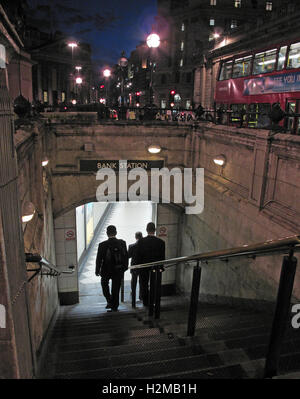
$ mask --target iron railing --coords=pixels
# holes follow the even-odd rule
[[[300,251],[300,235],[280,239],[267,241],[266,242],[233,248],[202,253],[143,264],[131,266],[130,270],[150,269],[150,278],[149,307],[148,314],[151,318],[154,314],[155,319],[159,319],[160,315],[161,285],[161,275],[165,268],[177,265],[183,263],[192,263],[193,271],[193,276],[191,292],[187,325],[187,336],[194,336],[196,326],[200,287],[201,275],[201,264],[209,264],[209,262],[219,260],[228,261],[233,258],[249,257],[254,258],[258,256],[268,256],[276,254],[288,254],[283,259],[274,315],[266,359],[265,370],[264,377],[271,377],[277,374],[280,352],[288,320],[290,310],[291,300],[297,263],[297,258],[294,257],[294,252]]]
[[[63,271],[58,269],[49,261],[38,254],[26,253],[25,256],[26,263],[38,263],[40,267],[32,269],[31,268],[27,268],[27,272],[33,272],[33,273],[28,280],[28,282],[29,282],[40,273],[43,275],[54,276],[58,276],[62,274],[70,274],[74,273],[75,266],[70,264],[69,269],[71,270],[63,270]],[[45,269],[49,270],[45,273],[43,273],[43,268],[47,268]]]
[[[273,130],[280,132],[296,134],[300,134],[300,113],[284,113],[281,120],[277,123],[271,120],[268,112],[263,112],[247,109],[247,111],[243,109],[239,110],[216,108],[212,109],[206,108],[200,109],[186,109],[175,106],[171,108],[159,108],[154,106],[134,107],[107,107],[94,103],[96,104],[88,104],[62,107],[60,108],[51,106],[45,109],[46,113],[55,111],[66,112],[96,112],[98,121],[100,122],[111,121],[116,123],[120,121],[134,122],[143,123],[141,122],[154,121],[168,123],[174,122],[191,124],[201,122],[211,122],[215,124],[238,127]]]

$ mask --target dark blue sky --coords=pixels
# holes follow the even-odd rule
[[[45,0],[28,0],[28,2],[35,10],[34,14],[38,19],[52,21],[52,30],[60,30],[71,35],[79,41],[85,41],[91,43],[93,54],[93,59],[99,64],[113,64],[117,62],[122,50],[125,50],[127,57],[143,39],[144,40],[150,32],[156,13],[156,0],[65,0],[64,2]],[[43,26],[42,21],[38,26]],[[52,14],[52,18],[48,17]]]

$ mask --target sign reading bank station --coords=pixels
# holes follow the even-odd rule
[[[123,170],[125,165],[124,161],[114,160],[80,160],[80,172],[96,172],[101,169],[106,168],[112,169],[115,171]],[[127,170],[129,170],[137,168],[141,168],[149,171],[153,168],[158,168],[160,169],[164,167],[164,160],[127,160]]]

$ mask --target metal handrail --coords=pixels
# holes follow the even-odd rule
[[[72,270],[62,270],[62,271],[58,269],[49,261],[40,255],[39,254],[25,253],[25,259],[26,263],[39,263],[40,268],[34,269],[27,269],[27,272],[35,272],[28,280],[29,283],[39,272],[43,269],[41,268],[46,267],[49,271],[50,272],[45,275],[58,276],[62,274],[70,274],[74,273],[75,266],[71,265],[68,268]]]
[[[180,263],[185,263],[197,261],[202,262],[217,260],[225,260],[230,258],[246,256],[262,256],[274,254],[279,252],[282,253],[288,253],[292,246],[296,250],[300,250],[300,235],[293,236],[274,240],[270,240],[260,243],[225,249],[186,256],[169,259],[130,266],[129,269],[140,269],[154,267],[162,265],[165,267],[171,266]]]
[[[277,253],[288,253],[288,256],[284,256],[282,264],[275,309],[266,358],[264,377],[271,377],[277,374],[281,348],[289,315],[293,288],[297,263],[297,259],[293,256],[295,251],[300,251],[300,235],[297,235],[275,240],[271,240],[261,243],[214,251],[153,262],[131,266],[130,269],[150,269],[149,314],[150,318],[154,313],[157,320],[160,316],[161,282],[162,273],[165,267],[169,267],[180,263],[197,262],[193,266],[193,275],[188,319],[187,326],[187,336],[192,336],[195,334],[201,277],[201,263],[207,263],[212,260],[223,260],[227,261],[231,258],[246,256],[251,257],[271,255]]]

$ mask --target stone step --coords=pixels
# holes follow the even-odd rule
[[[112,346],[120,346],[121,344],[125,345],[137,343],[143,343],[149,341],[150,343],[154,336],[160,338],[160,331],[153,329],[149,329],[148,334],[145,334],[145,331],[137,332],[132,335],[129,331],[127,336],[115,336],[111,334],[109,335],[101,336],[97,335],[86,338],[81,337],[76,339],[69,340],[67,341],[63,339],[58,341],[52,341],[53,345],[57,345],[57,350],[60,351],[84,350],[88,349],[105,347]]]
[[[138,343],[130,344],[117,345],[108,347],[107,346],[98,348],[94,346],[90,349],[81,350],[77,350],[74,348],[70,351],[59,352],[59,361],[73,361],[77,360],[97,358],[109,356],[120,355],[125,355],[135,353],[141,353],[156,350],[175,347],[182,347],[183,343],[182,345],[174,336],[170,338],[163,336],[157,336],[149,337],[149,339]]]
[[[90,341],[99,341],[120,340],[118,341],[126,340],[138,337],[144,337],[156,335],[160,335],[160,330],[157,328],[149,328],[146,326],[140,326],[140,328],[132,329],[121,328],[102,333],[101,332],[95,333],[97,331],[81,331],[79,335],[70,335],[66,337],[59,335],[53,337],[53,341],[59,344],[63,342],[74,343],[80,343],[84,339],[85,342]]]
[[[182,358],[207,354],[207,348],[201,344],[195,344],[190,341],[190,344],[171,347],[160,347],[154,346],[148,351],[141,351],[140,348],[135,348],[138,352],[131,352],[114,354],[104,351],[96,356],[92,353],[90,359],[86,354],[82,353],[82,358],[75,360],[65,361],[60,357],[57,371],[61,372],[65,370],[72,371],[98,367],[114,367],[146,362],[158,361],[162,361],[174,358]],[[249,347],[239,348],[227,348],[216,353],[212,352],[212,346],[209,353],[218,355],[225,364],[230,364],[234,361],[239,362],[245,361],[250,359],[253,360],[261,357],[265,357],[267,350],[267,345],[253,345]],[[292,353],[296,350],[300,351],[300,338],[296,341],[289,341],[285,342],[280,353]]]
[[[249,360],[244,350],[238,349],[236,350],[229,350],[215,354],[209,354],[189,355],[182,350],[181,356],[174,358],[163,357],[158,360],[153,354],[142,358],[128,358],[128,362],[124,364],[120,364],[120,356],[76,362],[71,362],[58,369],[56,375],[57,378],[142,378],[164,376],[166,373],[170,376],[183,372],[189,371],[194,374],[196,371],[207,370],[224,366],[239,365],[243,363],[249,363]],[[290,364],[297,368],[300,364],[300,353],[295,353],[283,355],[280,363],[286,370],[291,371]],[[173,351],[169,356],[176,355]],[[131,359],[136,363],[130,364]]]
[[[109,324],[101,322],[97,323],[89,324],[86,325],[84,324],[73,326],[64,327],[62,326],[58,327],[56,326],[53,332],[53,337],[56,338],[65,337],[65,338],[74,336],[85,335],[90,335],[110,333],[112,331],[116,329],[121,333],[126,333],[129,329],[132,330],[145,328],[149,329],[149,326],[135,320],[132,320],[122,324],[118,323],[109,323]]]

